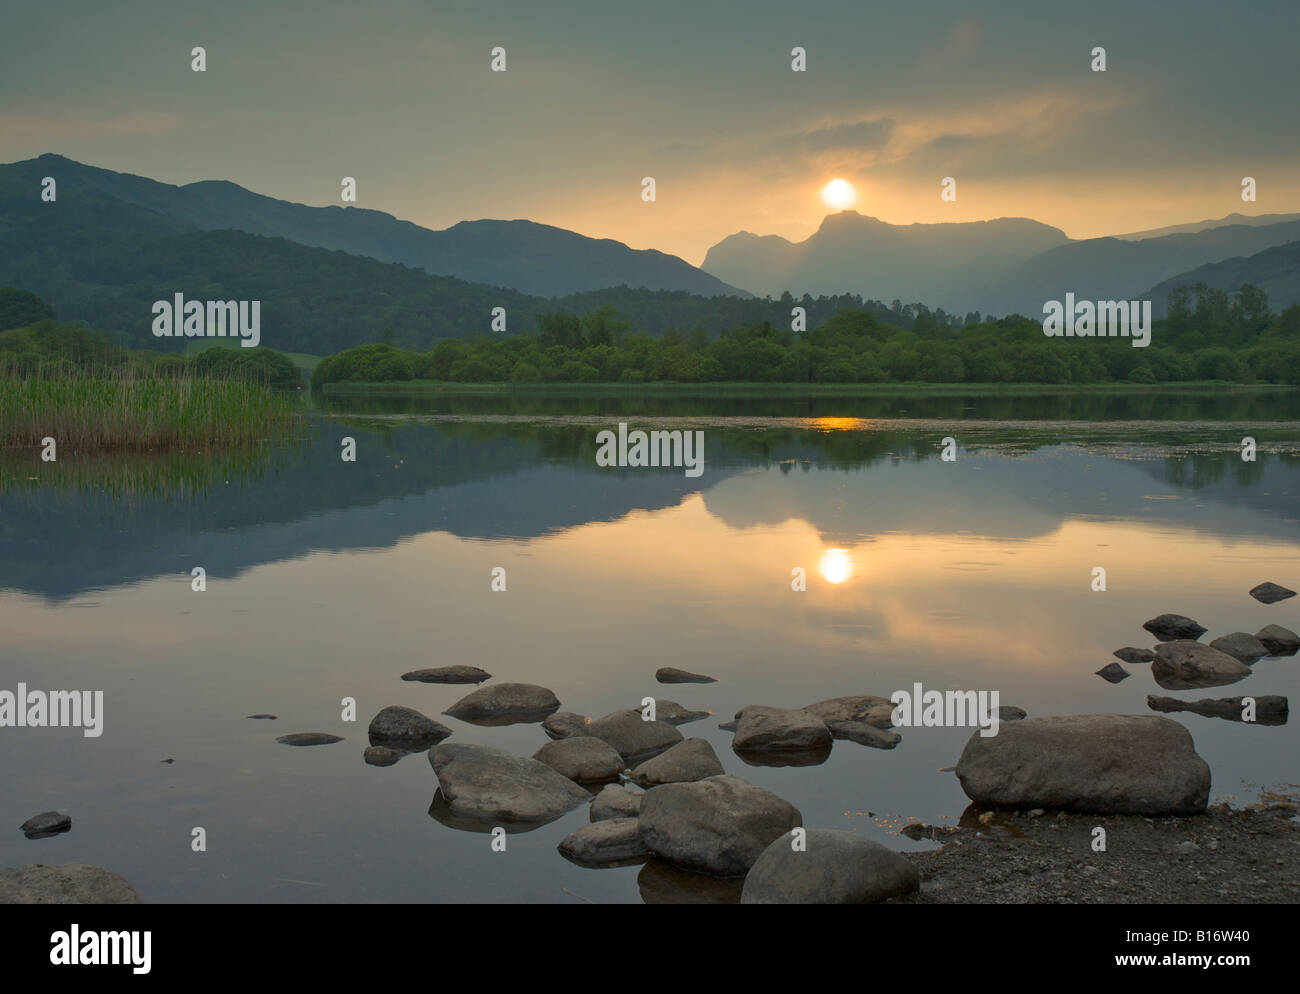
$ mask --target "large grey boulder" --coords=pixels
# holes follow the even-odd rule
[[[503,750],[479,745],[446,743],[430,750],[429,759],[439,782],[441,795],[453,815],[478,819],[497,819],[503,821],[534,822],[551,820],[589,799],[590,795],[578,785],[538,760],[516,756]]]
[[[660,785],[647,792],[641,806],[639,820],[641,839],[648,851],[684,869],[719,876],[744,875],[771,842],[803,823],[799,811],[777,795],[737,778],[725,775],[694,782]]]
[[[80,863],[70,863],[59,865],[26,865],[13,868],[0,868],[0,904],[143,904],[141,897],[131,885],[119,875],[92,865]]]
[[[607,784],[596,796],[590,805],[589,814],[590,821],[594,822],[619,818],[634,818],[638,816],[644,793],[632,790],[620,784]]]
[[[450,729],[438,722],[409,707],[393,705],[383,708],[372,720],[368,729],[369,738],[372,745],[398,745],[412,750],[429,747],[441,741],[452,734]]]
[[[519,683],[499,683],[479,688],[458,701],[443,713],[467,722],[487,726],[539,722],[559,708],[561,703],[552,691],[541,686]]]
[[[612,866],[642,861],[648,854],[640,838],[637,818],[619,818],[593,822],[580,828],[563,839],[557,847],[561,854],[573,862],[586,867]]]
[[[642,762],[631,771],[630,778],[644,788],[675,782],[691,782],[722,774],[726,772],[709,742],[701,738],[691,738],[676,744],[657,756]]]
[[[1210,768],[1195,751],[1191,735],[1175,720],[1152,716],[1074,715],[1032,718],[1000,727],[997,735],[986,737],[973,733],[957,763],[956,774],[967,796],[977,803],[1002,807],[1059,809],[1104,814],[1180,815],[1204,811],[1210,786]]]
[[[1144,623],[1142,627],[1163,642],[1186,639],[1191,640],[1198,639],[1207,629],[1188,617],[1176,614],[1162,614]]]
[[[793,751],[811,751],[829,748],[832,736],[824,720],[814,713],[801,708],[785,709],[760,705],[750,705],[737,712],[737,725],[732,744],[733,750],[740,752]]]
[[[917,890],[919,886],[919,874],[912,862],[902,855],[855,833],[828,829],[806,829],[803,851],[796,851],[792,832],[777,839],[764,850],[746,876],[742,897],[742,904],[857,904],[874,903]]]
[[[1269,654],[1269,650],[1256,636],[1243,632],[1235,632],[1214,639],[1209,644],[1211,648],[1227,654],[1248,665]]]
[[[609,744],[594,736],[576,736],[546,743],[534,754],[533,758],[551,767],[563,776],[580,783],[616,780],[625,767],[622,757]]]
[[[829,699],[805,706],[803,709],[816,715],[829,725],[833,722],[861,721],[881,729],[893,729],[892,716],[895,706],[889,699],[873,695],[856,695]]]
[[[1268,650],[1270,655],[1277,656],[1294,655],[1300,648],[1300,637],[1296,633],[1276,624],[1270,624],[1256,633],[1256,637]]]
[[[587,730],[588,734],[604,740],[616,750],[625,760],[634,757],[641,759],[658,753],[683,740],[683,736],[674,726],[662,721],[645,721],[639,711],[627,709],[617,711],[591,722]]]
[[[1151,665],[1152,675],[1158,685],[1165,689],[1176,690],[1228,685],[1247,677],[1252,672],[1249,666],[1224,652],[1193,640],[1180,640],[1164,643],[1157,647],[1155,658]]]

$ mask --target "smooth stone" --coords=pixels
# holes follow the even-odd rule
[[[1156,716],[1075,715],[1031,718],[1002,727],[995,737],[972,733],[955,771],[966,795],[977,804],[999,807],[1059,809],[1104,814],[1177,815],[1204,812],[1210,787],[1210,768],[1196,752],[1190,733],[1176,721]]]
[[[503,821],[539,822],[552,820],[589,799],[590,795],[577,784],[538,760],[517,756],[503,750],[480,745],[443,743],[429,751],[429,760],[439,781],[440,791],[452,814],[477,819],[499,819]]]
[[[391,705],[384,708],[372,719],[368,729],[369,738],[372,745],[378,745],[398,743],[404,746],[428,747],[452,735],[451,729],[415,710],[404,706]]]
[[[614,712],[590,723],[587,733],[608,742],[625,760],[635,757],[639,760],[658,753],[683,740],[683,736],[674,726],[662,721],[645,721],[638,710],[628,709]]]
[[[461,811],[454,811],[440,789],[435,791],[427,813],[431,818],[454,830],[480,834],[492,834],[497,828],[507,828],[507,835],[513,836],[531,833],[553,822],[555,818],[519,821],[510,821],[491,815],[467,814]]]
[[[663,860],[652,858],[647,860],[637,876],[638,889],[643,902],[648,905],[736,905],[740,903],[744,878],[737,876],[720,878],[679,868]]]
[[[559,708],[561,703],[552,691],[541,686],[519,683],[499,683],[476,690],[459,700],[443,713],[471,723],[490,725],[539,722]]]
[[[634,818],[638,816],[644,794],[630,789],[620,784],[609,784],[602,788],[590,804],[589,815],[590,821],[595,822],[619,818]]]
[[[1179,640],[1161,644],[1156,650],[1156,656],[1151,665],[1153,678],[1160,687],[1169,690],[1178,690],[1226,685],[1234,683],[1250,675],[1251,669],[1239,660],[1219,650],[1193,640]]]
[[[814,828],[806,830],[804,851],[794,851],[790,834],[777,839],[764,850],[746,875],[741,904],[863,904],[876,903],[919,889],[919,874],[913,863],[904,856],[853,832]]]
[[[34,816],[26,820],[19,828],[29,839],[44,838],[70,831],[72,823],[71,817],[64,813],[53,811],[47,811]]]
[[[406,681],[445,684],[479,684],[491,678],[491,674],[477,667],[467,665],[457,664],[441,667],[420,669],[404,673],[400,679]]]
[[[1258,601],[1265,604],[1272,604],[1295,596],[1296,592],[1272,582],[1264,582],[1249,590],[1250,595]]]
[[[590,734],[589,728],[591,721],[589,717],[570,712],[557,712],[547,717],[541,724],[542,728],[547,735],[553,739],[562,739],[577,736],[586,736]]]
[[[598,821],[584,826],[567,836],[556,847],[564,857],[577,864],[588,867],[623,865],[644,860],[648,854],[640,839],[638,819],[625,817]]]
[[[327,733],[308,732],[306,733],[292,733],[277,737],[276,742],[292,746],[312,746],[328,744],[343,741],[343,737],[338,736]]]
[[[1110,663],[1095,673],[1114,685],[1131,675],[1117,663]]]
[[[809,767],[822,764],[830,757],[832,750],[831,744],[807,749],[762,750],[758,751],[736,750],[735,754],[746,766],[762,768],[788,768]]]
[[[273,720],[277,720],[277,716],[269,713],[260,713],[251,715],[246,718],[252,719]]]
[[[391,766],[398,762],[405,754],[401,751],[382,746],[371,746],[364,749],[363,758],[368,765],[383,767]]]
[[[631,771],[630,779],[644,788],[670,783],[691,782],[723,774],[724,770],[710,743],[703,738],[690,738],[676,744],[657,756],[642,762]]]
[[[1273,656],[1285,656],[1294,655],[1300,648],[1300,637],[1294,632],[1275,624],[1270,624],[1254,634]]]
[[[721,877],[745,874],[769,844],[803,823],[799,810],[775,794],[738,778],[724,775],[689,783],[675,783],[654,787],[645,794],[638,819],[642,842],[650,852],[682,868]]]
[[[1144,623],[1142,627],[1152,634],[1159,640],[1163,642],[1178,640],[1196,640],[1207,630],[1192,619],[1176,614],[1162,614]]]
[[[885,749],[892,749],[900,743],[902,738],[899,733],[875,727],[864,721],[851,720],[847,721],[826,721],[827,727],[834,739],[849,741],[872,748]]]
[[[999,706],[998,711],[999,721],[1004,722],[1022,720],[1027,717],[1027,711],[1017,706]]]
[[[828,724],[832,722],[863,721],[877,728],[886,729],[893,728],[892,715],[896,705],[887,698],[871,695],[856,695],[829,699],[805,706],[803,710],[810,712]]]
[[[665,667],[657,670],[655,675],[658,682],[668,684],[693,683],[705,684],[717,682],[716,678],[671,667]]]
[[[1269,654],[1269,650],[1256,636],[1243,632],[1236,632],[1216,638],[1209,643],[1210,647],[1227,654],[1248,665]]]
[[[78,905],[121,904],[139,904],[143,902],[139,894],[122,876],[83,862],[57,865],[26,865],[13,868],[0,868],[0,904],[74,904]]]
[[[1243,697],[1238,697],[1185,701],[1173,698],[1148,695],[1147,700],[1148,706],[1153,710],[1165,713],[1187,712],[1239,722],[1273,726],[1286,724],[1289,712],[1288,697],[1276,695],[1263,695],[1252,698],[1255,703],[1255,722],[1245,722],[1243,715],[1245,708]]]
[[[728,721],[719,723],[718,729],[734,733],[737,728],[739,723],[737,719],[734,718]]]
[[[1113,655],[1125,663],[1134,664],[1150,663],[1154,658],[1154,653],[1150,650],[1134,647],[1127,647],[1114,651]]]
[[[621,755],[603,740],[589,735],[571,737],[546,743],[532,757],[564,776],[576,782],[599,782],[615,780],[624,769],[625,765]]]
[[[749,705],[737,713],[738,724],[732,743],[733,750],[738,752],[797,751],[813,751],[830,746],[832,735],[825,722],[813,712],[801,708],[785,709],[760,705]]]
[[[655,719],[676,726],[699,720],[711,716],[713,712],[707,711],[690,710],[678,703],[664,699],[655,699]]]

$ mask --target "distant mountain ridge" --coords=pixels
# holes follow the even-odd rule
[[[1154,316],[1159,317],[1166,315],[1169,292],[1179,286],[1193,286],[1201,282],[1209,287],[1233,293],[1246,284],[1256,285],[1266,292],[1271,310],[1278,311],[1300,303],[1300,240],[1267,249],[1248,257],[1235,257],[1204,265],[1164,281],[1148,290],[1142,298],[1152,300]]]
[[[350,206],[313,207],[263,196],[227,181],[203,181],[177,186],[83,164],[59,155],[48,154],[10,166],[39,166],[42,175],[53,175],[61,187],[76,183],[204,230],[233,229],[410,266],[437,275],[516,290],[533,296],[553,297],[623,285],[654,290],[677,290],[704,296],[750,296],[748,292],[726,284],[675,256],[649,249],[638,250],[611,239],[594,239],[571,231],[526,220],[466,220],[444,230],[431,230],[380,211]]]

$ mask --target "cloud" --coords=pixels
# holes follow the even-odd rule
[[[51,143],[76,139],[109,137],[116,138],[138,135],[157,135],[176,131],[185,121],[180,115],[162,112],[142,112],[111,117],[95,118],[14,114],[0,114],[0,134],[4,135],[7,142],[35,144],[47,148]]]

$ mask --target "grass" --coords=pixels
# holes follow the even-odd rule
[[[245,447],[286,434],[294,420],[295,399],[250,379],[155,374],[129,366],[68,373],[49,369],[22,376],[12,370],[0,369],[0,449],[40,447],[47,436],[55,439],[59,450],[78,452],[128,451],[147,452],[173,452]]]

